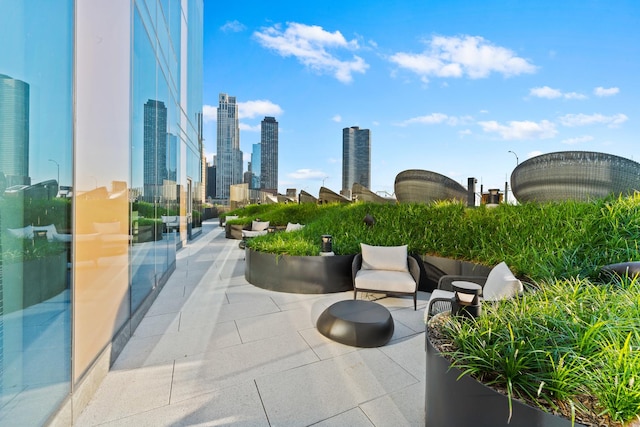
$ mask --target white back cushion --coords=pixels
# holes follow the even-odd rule
[[[288,223],[285,231],[288,232],[292,231],[301,230],[304,226],[304,225],[297,223]]]
[[[407,250],[407,245],[399,246],[373,246],[361,243],[362,259],[362,269],[379,270],[404,271],[408,271]]]
[[[496,300],[514,297],[521,293],[523,290],[523,285],[513,274],[505,262],[501,262],[492,269],[489,274],[483,290],[483,298],[486,300]]]
[[[269,221],[252,221],[252,227],[251,231],[262,231],[267,230],[267,229],[269,226]]]

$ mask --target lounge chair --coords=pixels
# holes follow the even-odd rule
[[[489,273],[487,277],[477,276],[470,276],[448,275],[442,276],[439,280],[437,288],[432,293],[425,311],[425,320],[440,312],[451,310],[451,303],[454,295],[452,284],[455,281],[462,281],[476,283],[482,287],[481,296],[481,300],[486,301],[496,301],[517,296],[523,292],[523,285],[521,281],[517,279],[505,263],[501,262],[494,267]]]

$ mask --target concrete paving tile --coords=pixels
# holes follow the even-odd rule
[[[149,315],[145,316],[135,330],[133,336],[137,338],[149,337],[150,336],[161,335],[165,333],[174,333],[178,331],[180,317],[180,313],[167,313],[169,314]]]
[[[90,403],[80,416],[74,426],[76,427],[93,426],[168,405],[171,394],[171,384],[173,372],[173,364],[168,364],[132,370],[112,370],[103,381]]]
[[[308,310],[303,309],[291,310],[236,320],[241,339],[245,343],[249,342],[281,335],[291,334],[303,329],[308,329],[314,326],[310,318]]]
[[[425,334],[417,334],[407,338],[396,341],[392,341],[379,349],[397,364],[402,367],[419,381],[425,382],[426,376],[426,365],[425,338]]]
[[[132,337],[114,364],[113,369],[132,369],[147,366],[171,363],[175,360],[183,359],[186,357],[200,354],[217,349],[237,345],[241,343],[235,322],[226,322],[217,324],[203,324],[195,328],[182,328],[178,331],[159,336],[141,337]]]
[[[370,427],[375,426],[367,417],[360,408],[355,408],[348,411],[344,412],[325,420],[312,425],[315,427],[342,427],[346,426],[353,427]]]
[[[400,322],[404,325],[409,328],[416,333],[421,333],[425,331],[424,314],[424,307],[419,307],[415,312],[412,307],[410,308],[392,311],[392,315],[396,323]]]
[[[318,361],[317,357],[301,337],[297,333],[289,335],[281,335],[276,337],[207,352],[206,354],[184,358],[176,362],[172,400],[179,401],[210,392],[269,374],[276,374],[297,367]]]
[[[247,382],[210,393],[178,403],[165,406],[100,425],[106,427],[166,427],[209,426],[268,427],[269,424],[261,404],[259,395],[253,380]]]
[[[273,301],[267,299],[251,302],[232,304],[223,303],[213,304],[202,308],[186,310],[182,312],[181,328],[195,328],[204,323],[219,323],[273,313],[280,311]]]
[[[353,352],[358,350],[358,348],[342,344],[334,341],[324,336],[314,327],[308,329],[299,331],[300,334],[321,360],[333,358],[348,353]]]
[[[424,381],[365,403],[360,406],[369,419],[377,426],[412,427],[425,425],[424,407],[424,394],[425,388]]]
[[[392,392],[399,391],[416,382],[415,378],[399,366],[389,362],[389,358],[377,349],[362,349],[342,356],[257,378],[256,382],[268,417],[272,425],[285,426],[309,425],[346,411],[360,404]]]

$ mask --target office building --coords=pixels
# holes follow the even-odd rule
[[[239,127],[238,106],[235,96],[230,96],[224,93],[219,93],[219,104],[217,112],[217,146],[216,159],[217,157],[216,198],[219,199],[228,200],[230,196],[230,186],[243,183],[243,165],[242,152],[240,149],[240,136]]]
[[[361,129],[356,126],[343,129],[343,154],[342,177],[342,187],[341,194],[350,198],[353,184],[357,183],[370,190],[371,171],[370,166],[371,160],[371,139],[370,130],[366,129]]]
[[[7,187],[30,184],[29,170],[29,84],[23,81],[12,78],[6,75],[0,74],[0,173],[4,174],[4,183]]]
[[[168,139],[167,130],[167,109],[162,101],[153,100],[149,99],[144,105],[144,129],[143,133],[144,155],[144,191],[143,196],[146,201],[152,202],[161,200],[163,183],[168,178],[167,161],[167,143]]]
[[[274,194],[278,193],[278,123],[274,117],[266,117],[261,123],[261,143],[260,186],[261,190]]]
[[[216,175],[215,156],[214,161],[210,164],[207,165],[206,184],[206,200],[212,200],[216,198]]]
[[[201,136],[196,118],[202,111],[202,62],[203,0],[58,0],[54,2],[0,2],[0,164],[0,181],[23,185],[8,191],[0,184],[0,426],[72,425],[175,268],[177,250],[201,230],[202,195]],[[178,222],[169,232],[160,215],[176,215]],[[65,187],[65,198],[55,188],[58,182]]]
[[[260,189],[261,163],[261,143],[257,143],[252,145],[251,163],[252,179],[250,185],[250,189]]]

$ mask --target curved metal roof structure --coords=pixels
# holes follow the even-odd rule
[[[511,188],[514,195],[519,202],[545,202],[571,200],[584,201],[606,197],[611,194],[619,194],[626,195],[640,189],[640,164],[626,158],[604,153],[584,151],[565,151],[545,154],[531,158],[519,164],[511,174]]]
[[[319,191],[318,203],[322,204],[327,203],[332,203],[336,202],[343,203],[351,203],[351,200],[323,186],[322,186]]]
[[[301,190],[299,194],[299,203],[317,203],[318,199],[314,196],[304,190]]]
[[[367,202],[378,203],[396,203],[396,200],[392,198],[386,198],[379,195],[373,192],[359,183],[354,183],[352,186],[352,197],[354,200]]]
[[[429,171],[417,169],[411,169],[400,172],[395,178],[394,189],[397,200],[401,203],[409,203],[413,202],[422,203],[445,200],[456,200],[465,201],[467,197],[467,190],[457,182],[443,175]]]

